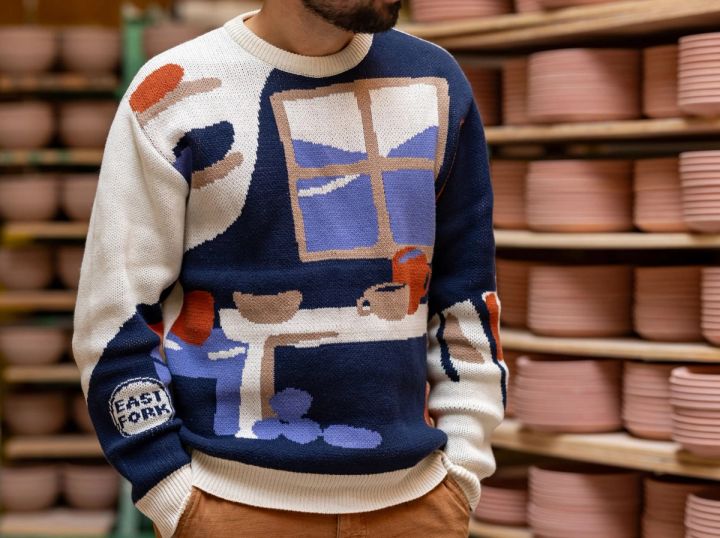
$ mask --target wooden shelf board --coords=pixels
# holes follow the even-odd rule
[[[54,508],[49,510],[37,511],[29,513],[7,513],[0,516],[0,536],[10,538],[17,536],[67,537],[71,538],[88,537],[107,537],[111,531],[116,517],[115,510],[90,511],[65,508]]]
[[[720,247],[720,234],[655,233],[550,233],[534,232],[526,230],[505,230],[495,229],[496,246],[506,248],[541,249],[692,249],[715,248]]]
[[[103,149],[90,148],[86,149],[80,148],[76,149],[72,148],[44,148],[46,149],[26,150],[0,150],[0,166],[48,165],[65,165],[98,166],[102,163]]]
[[[604,12],[597,12],[593,15],[551,18],[532,24],[509,25],[505,30],[467,33],[464,29],[464,35],[445,35],[434,39],[439,45],[454,50],[486,50],[490,51],[520,49],[560,45],[568,42],[601,38],[629,36],[635,37],[670,32],[700,30],[711,27],[720,23],[720,4],[704,0],[638,0],[611,6]]]
[[[672,137],[683,137],[701,135],[720,135],[720,118],[670,118],[668,119],[645,119],[622,121],[567,123],[562,124],[515,126],[489,126],[485,128],[486,139],[489,144],[513,144],[518,143],[618,139],[650,139]]]
[[[678,443],[667,441],[658,441],[636,438],[624,432],[589,434],[559,434],[533,431],[524,427],[516,420],[507,419],[495,430],[492,440],[493,446],[529,453],[581,461],[598,463],[655,472],[717,480],[720,479],[720,459],[701,458],[682,449]]]
[[[474,538],[532,538],[532,534],[530,530],[525,528],[496,525],[483,522],[473,518],[470,519],[470,536]]]
[[[29,366],[7,365],[3,370],[2,376],[6,383],[77,383],[80,379],[80,374],[77,366],[73,363],[65,363],[60,364],[37,366]]]
[[[25,459],[79,457],[102,457],[102,451],[96,436],[89,434],[62,434],[50,436],[22,436],[6,437],[4,448],[5,457],[9,459]]]
[[[702,343],[674,343],[656,342],[629,337],[625,338],[575,338],[538,336],[524,330],[503,327],[500,334],[503,347],[510,350],[526,352],[547,353],[615,358],[681,362],[720,362],[720,348]]]
[[[23,222],[17,221],[15,222],[5,222],[2,228],[2,241],[7,242],[18,242],[29,241],[39,239],[85,239],[88,229],[88,222],[60,221],[41,221]]]
[[[25,311],[43,310],[56,311],[73,311],[75,304],[77,290],[12,290],[10,291],[0,291],[0,310]]]
[[[48,73],[28,75],[0,75],[0,93],[25,92],[83,92],[110,93],[115,91],[119,85],[119,78],[113,74],[84,75],[83,73]]]

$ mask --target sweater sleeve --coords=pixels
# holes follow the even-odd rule
[[[495,248],[492,219],[493,201],[486,144],[482,122],[475,100],[471,98],[469,108],[462,118],[451,168],[439,190],[436,205],[436,238],[428,296],[428,380],[431,386],[428,398],[428,411],[435,421],[435,426],[446,433],[448,439],[443,449],[443,460],[449,472],[462,487],[473,511],[479,502],[482,479],[494,473],[496,465],[490,442],[491,435],[504,417],[508,371],[503,360],[499,334],[500,305],[496,291],[495,266]]]
[[[165,538],[172,535],[191,492],[190,457],[179,437],[181,421],[175,414],[171,395],[170,376],[164,361],[162,303],[177,282],[182,260],[186,202],[189,186],[185,179],[153,145],[135,116],[126,94],[120,102],[107,137],[82,260],[73,324],[72,351],[81,373],[81,385],[101,447],[106,458],[132,485],[132,499],[139,510],[153,520]]]

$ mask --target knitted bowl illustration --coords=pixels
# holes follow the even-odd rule
[[[281,323],[290,319],[298,312],[300,304],[302,300],[302,293],[298,290],[290,290],[274,294],[261,295],[249,293],[237,292],[233,292],[233,299],[236,306],[241,315],[247,319],[256,323]]]

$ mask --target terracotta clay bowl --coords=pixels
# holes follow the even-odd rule
[[[71,507],[86,510],[105,510],[113,508],[117,501],[120,481],[119,475],[115,469],[106,464],[96,465],[66,463],[63,467],[63,490],[64,498]]]
[[[18,25],[16,26],[0,26],[0,72],[16,75],[24,75],[41,73],[51,68],[56,58],[58,49],[57,38],[55,30],[49,26],[31,25]]]
[[[60,135],[63,143],[70,147],[93,148],[103,148],[112,122],[117,110],[117,103],[113,101],[101,101],[83,100],[83,101],[64,102],[60,108]]]
[[[120,34],[117,29],[98,26],[79,26],[63,29],[60,34],[60,52],[63,64],[69,70],[93,75],[107,73],[115,71],[119,65],[121,43]]]
[[[10,432],[19,435],[47,435],[59,432],[63,427],[67,418],[67,410],[64,394],[60,392],[16,392],[5,395],[4,418]]]
[[[146,27],[144,32],[143,43],[145,54],[149,59],[173,47],[197,37],[205,32],[205,29],[194,24],[179,22],[163,22]]]
[[[43,510],[53,506],[57,500],[61,488],[59,468],[56,464],[16,464],[12,466],[0,467],[0,504],[7,512],[25,512]]]
[[[73,420],[80,430],[87,433],[95,433],[95,429],[89,414],[88,407],[84,395],[80,393],[75,395],[72,400],[72,414]]]
[[[20,365],[44,365],[58,362],[65,352],[70,342],[70,337],[67,331],[61,327],[54,325],[8,325],[0,327],[0,353],[7,364]]]
[[[53,251],[50,247],[43,245],[31,245],[18,247],[0,247],[0,283],[8,289],[17,290],[25,290],[40,289],[49,285],[54,277]]]
[[[63,212],[71,219],[77,221],[89,221],[91,214],[98,183],[98,174],[73,174],[63,176],[60,185],[60,201]]]
[[[58,177],[53,174],[27,174],[23,175],[11,175],[0,177],[0,218],[11,221],[23,221],[52,220],[57,213],[59,198],[59,184]]]
[[[47,145],[55,134],[55,116],[53,108],[49,102],[37,101],[0,102],[0,148],[9,149],[38,149]]]
[[[70,289],[77,289],[79,284],[80,270],[84,253],[84,246],[66,245],[62,245],[57,248],[57,265],[58,275],[63,285]]]

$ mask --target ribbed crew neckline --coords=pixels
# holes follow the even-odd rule
[[[227,21],[223,26],[237,43],[254,56],[280,70],[310,77],[323,77],[335,75],[346,71],[360,63],[367,54],[372,44],[374,34],[368,33],[355,33],[349,43],[342,49],[329,55],[315,56],[300,55],[275,46],[254,33],[244,22],[248,18],[258,13],[260,8],[245,12]]]

